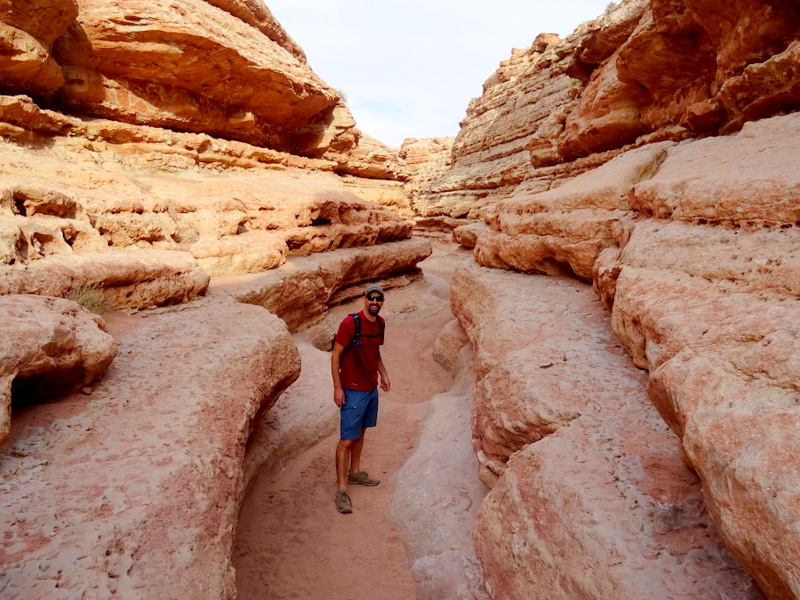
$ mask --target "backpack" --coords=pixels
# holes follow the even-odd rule
[[[361,335],[361,325],[359,313],[352,313],[349,315],[353,318],[355,326],[355,331],[350,343],[343,351],[342,356],[350,347],[359,346],[361,345],[360,339]],[[384,334],[385,324],[382,318],[378,317],[378,321],[380,328],[380,335],[382,338]],[[334,334],[331,341],[330,352],[334,349],[336,334]],[[367,337],[375,337],[374,335],[364,336]]]

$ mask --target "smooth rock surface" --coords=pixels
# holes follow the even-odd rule
[[[231,304],[142,318],[117,315],[106,319],[119,347],[118,357],[89,396],[78,394],[61,398],[58,403],[29,407],[1,452],[0,519],[7,538],[1,551],[0,579],[4,596],[19,598],[105,599],[200,598],[234,599],[235,589],[230,554],[244,483],[241,464],[254,415],[269,406],[300,372],[299,356],[283,323],[259,307]]]

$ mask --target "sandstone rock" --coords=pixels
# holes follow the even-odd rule
[[[779,226],[793,225],[800,220],[800,212],[797,207],[799,175],[792,157],[799,149],[800,113],[749,123],[738,134],[682,143],[671,150],[656,174],[652,178],[637,185],[630,204],[643,215],[699,223],[714,223],[741,226],[749,224]]]
[[[301,330],[317,323],[323,318],[329,306],[343,300],[337,293],[353,285],[359,285],[354,297],[361,294],[362,282],[387,278],[414,272],[416,264],[431,254],[430,241],[419,239],[412,239],[399,242],[382,244],[367,248],[342,249],[332,252],[305,257],[295,257],[281,267],[261,274],[218,278],[212,282],[209,295],[211,300],[222,300],[228,298],[241,302],[260,305],[282,318],[292,331]]]
[[[411,219],[414,215],[409,198],[406,193],[403,182],[397,181],[391,181],[347,176],[343,176],[342,181],[347,189],[359,198],[383,207],[405,219]]]
[[[100,377],[117,354],[116,341],[106,333],[104,320],[81,309],[76,303],[64,299],[27,295],[0,296],[0,325],[5,339],[0,356],[0,445],[9,437],[12,394],[19,403],[30,403],[82,387]]]
[[[451,168],[436,179],[426,183],[415,201],[426,213],[486,218],[497,201],[510,197],[521,182],[534,191],[544,191],[606,161],[622,151],[657,141],[674,141],[739,130],[746,121],[778,115],[799,108],[800,96],[797,87],[798,54],[797,33],[800,18],[792,6],[776,7],[767,2],[725,4],[713,2],[658,0],[624,0],[593,21],[583,24],[564,40],[551,39],[525,50],[516,50],[485,83],[483,96],[471,102],[461,130],[453,145]],[[583,159],[592,157],[594,165],[585,165]]]
[[[480,564],[477,560],[471,537],[472,527],[486,491],[482,484],[475,482],[472,449],[469,443],[469,414],[470,396],[453,392],[433,397],[414,453],[396,475],[397,491],[391,505],[392,516],[406,539],[411,540],[410,555],[411,567],[417,586],[417,598],[424,599],[450,598],[468,600],[487,600]]]
[[[444,174],[451,164],[451,153],[454,137],[446,138],[427,138],[423,139],[409,138],[405,139],[399,151],[399,157],[404,160],[409,172],[409,178],[405,185],[405,189],[417,214],[427,216],[430,212],[424,202],[429,202],[433,199],[429,196],[422,202],[420,194],[431,182]]]
[[[384,144],[376,139],[356,129],[357,146],[343,156],[338,171],[342,174],[348,174],[367,179],[389,179],[403,181],[409,176],[404,164],[400,160],[397,151],[389,148]],[[325,158],[332,158],[331,153],[327,153]]]
[[[618,231],[619,251],[610,250],[598,260],[596,288],[613,307],[612,322],[618,336],[638,365],[651,370],[650,395],[664,418],[681,437],[687,461],[701,477],[709,509],[727,546],[734,552],[771,598],[789,598],[797,595],[794,567],[789,565],[798,545],[787,524],[796,501],[796,478],[783,465],[796,425],[792,410],[797,385],[790,366],[797,360],[797,310],[793,305],[800,291],[800,239],[795,224],[797,216],[791,203],[796,187],[793,168],[784,161],[785,147],[791,147],[796,118],[792,115],[749,124],[737,135],[682,144],[672,149],[657,175],[636,186],[630,200],[642,213],[661,218],[633,221]]]
[[[492,598],[521,599],[542,595],[551,598],[677,598],[720,597],[764,600],[765,596],[721,544],[705,510],[696,477],[676,457],[675,441],[647,429],[629,428],[630,423],[595,423],[591,418],[580,417],[547,438],[520,451],[510,460],[508,469],[483,504],[474,535]]]
[[[276,268],[285,262],[288,249],[282,235],[263,231],[248,231],[239,235],[229,236],[214,240],[202,240],[192,244],[191,249],[192,254],[202,269],[211,276],[238,273],[254,273]]]
[[[531,186],[536,183],[540,192],[614,157],[614,150],[607,156],[593,158],[590,164],[576,163],[562,169],[565,159],[559,152],[559,140],[568,117],[579,103],[584,85],[596,64],[590,64],[602,51],[598,49],[611,43],[615,49],[633,29],[641,14],[643,3],[626,1],[606,15],[583,25],[564,41],[553,34],[541,34],[530,48],[513,51],[510,60],[502,62],[498,70],[484,84],[483,96],[471,102],[459,133],[453,145],[451,169],[424,186],[415,202],[427,214],[444,214],[484,218],[494,203],[510,196],[518,184],[524,181]],[[586,55],[585,64],[577,58],[582,53]]]
[[[100,297],[92,299],[104,309],[137,309],[186,302],[194,299],[205,292],[209,282],[209,276],[200,269],[196,261],[187,253],[150,250],[132,250],[128,251],[87,254],[55,255],[47,259],[0,267],[0,295],[26,293],[53,296],[80,298],[87,295]]]
[[[279,149],[290,149],[290,134],[322,112],[334,109],[339,95],[322,82],[307,66],[262,33],[229,13],[201,0],[182,0],[178,3],[160,2],[118,3],[111,0],[80,0],[76,24],[57,43],[54,53],[65,72],[67,81],[59,92],[59,99],[72,110],[135,123],[144,123],[186,131],[204,132]],[[161,68],[152,70],[155,62]]]
[[[302,369],[297,379],[281,396],[273,406],[259,412],[253,420],[252,433],[248,439],[243,465],[245,486],[250,486],[257,477],[267,477],[281,469],[304,451],[338,430],[338,413],[329,396],[318,393],[320,381],[330,381],[330,353],[325,350],[319,350],[305,340],[295,338],[302,365]]]
[[[453,274],[452,306],[476,350],[476,381],[472,436],[482,467],[482,479],[493,487],[481,508],[475,532],[476,548],[492,598],[529,598],[535,595],[557,598],[690,598],[719,596],[762,599],[760,590],[724,548],[704,507],[698,478],[681,463],[678,440],[667,429],[645,394],[646,374],[636,369],[613,337],[607,316],[586,285],[573,281],[494,271],[466,264]]]
[[[4,93],[28,92],[49,95],[56,91],[64,82],[61,69],[51,54],[53,44],[73,22],[78,12],[75,0],[51,0],[44,2],[29,0],[3,0],[0,4],[0,70],[3,74],[3,80],[0,86]]]
[[[435,360],[449,371],[454,372],[457,366],[461,349],[470,341],[457,319],[455,319],[448,323],[436,339],[433,350],[433,355]]]
[[[270,39],[284,48],[302,62],[306,62],[306,57],[303,51],[275,19],[268,7],[256,0],[209,0],[210,3],[232,14],[244,22],[258,29]]]
[[[653,174],[665,158],[670,143],[660,143],[625,153],[594,170],[580,175],[560,186],[545,192],[531,193],[525,184],[520,185],[512,197],[497,204],[490,224],[493,231],[482,235],[477,240],[475,254],[478,262],[485,265],[528,272],[559,273],[573,273],[583,280],[591,280],[595,260],[603,248],[614,245],[612,228],[631,208],[628,197],[632,187]]]
[[[297,167],[268,169],[263,163],[233,177],[222,177],[216,169],[245,145],[229,142],[218,148],[216,157],[202,156],[214,148],[211,138],[159,135],[143,128],[103,128],[95,123],[96,130],[82,129],[84,135],[100,136],[102,142],[76,146],[70,137],[57,137],[54,145],[31,153],[11,144],[0,144],[3,180],[0,186],[0,261],[10,268],[8,291],[44,293],[37,288],[24,288],[35,272],[64,273],[65,263],[83,271],[96,255],[99,272],[108,261],[122,263],[154,259],[153,270],[160,271],[166,263],[181,264],[177,272],[196,271],[198,264],[212,274],[254,272],[281,265],[288,253],[305,254],[334,248],[386,242],[410,237],[412,225],[394,213],[363,201],[352,192],[381,196],[386,190],[399,190],[399,182],[384,188],[378,179],[362,185],[363,179],[352,177],[345,181],[331,173],[310,173]],[[204,275],[182,276],[170,284],[171,291],[162,298],[152,298],[156,290],[143,291],[137,306],[131,296],[117,307],[141,308],[192,298],[202,291]],[[154,152],[154,144],[182,144],[195,155],[179,176],[166,164],[140,164],[135,157]],[[198,261],[187,265],[185,257],[154,253],[111,259],[104,255],[110,247],[189,251]],[[25,103],[9,104],[20,121],[50,118]],[[47,281],[51,294],[83,284],[96,285],[97,275],[81,281]],[[141,276],[128,275],[128,283],[143,280]]]
[[[13,597],[78,599],[82,597],[139,599],[165,597],[234,599],[236,586],[229,556],[244,486],[241,465],[253,417],[275,401],[276,397],[300,372],[299,356],[282,322],[259,307],[231,304],[122,321],[108,320],[119,345],[118,357],[91,394],[62,397],[63,408],[43,407],[24,428],[16,429],[2,451],[0,494],[2,528],[7,532],[2,569],[5,593]]]
[[[462,246],[469,248],[474,248],[477,243],[478,238],[489,229],[487,224],[483,222],[476,222],[465,225],[462,225],[453,230],[453,241]]]

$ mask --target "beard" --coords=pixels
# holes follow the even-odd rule
[[[372,304],[367,307],[368,313],[372,316],[376,316],[379,314],[381,307],[380,305],[374,305]]]

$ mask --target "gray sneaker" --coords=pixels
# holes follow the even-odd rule
[[[337,490],[335,498],[335,503],[338,511],[343,514],[347,514],[352,513],[352,508],[351,501],[347,492],[348,491],[341,489],[343,490]]]
[[[347,482],[353,484],[357,484],[367,486],[376,486],[381,482],[377,479],[372,478],[364,471],[353,473],[348,473],[348,477]]]

